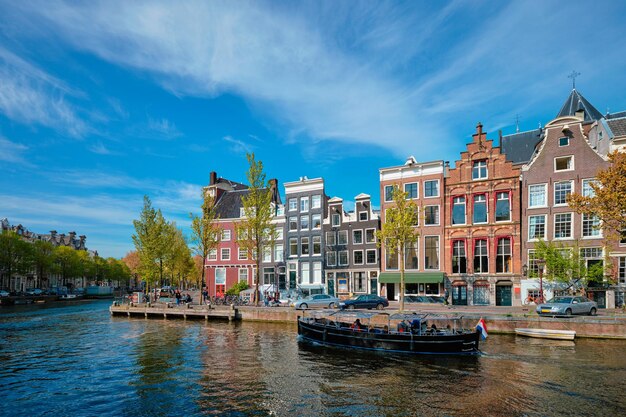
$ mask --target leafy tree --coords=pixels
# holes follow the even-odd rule
[[[615,242],[619,237],[621,232],[626,231],[626,153],[614,151],[608,155],[609,160],[612,164],[606,169],[599,171],[596,176],[596,182],[591,184],[594,194],[591,196],[583,196],[577,193],[569,195],[567,200],[570,207],[578,213],[597,216],[601,220],[601,224],[607,238]]]
[[[396,185],[394,185],[392,196],[394,206],[386,210],[385,220],[378,235],[377,245],[380,247],[384,245],[386,252],[392,255],[401,254],[399,266],[400,268],[400,311],[404,311],[405,275],[405,257],[406,249],[409,248],[417,241],[419,234],[416,228],[418,212],[417,207],[413,201],[407,199],[408,193],[404,192]]]
[[[41,287],[41,281],[47,281],[49,273],[53,270],[54,262],[54,246],[49,242],[38,240],[32,244],[32,265],[40,282],[35,284],[37,288]]]
[[[166,255],[165,259],[168,272],[169,272],[173,282],[177,282],[178,286],[187,287],[188,278],[192,273],[194,267],[191,252],[188,246],[181,230],[176,228],[174,223],[171,224],[172,229],[170,232],[171,238],[170,249]]]
[[[139,276],[140,261],[139,256],[137,251],[129,251],[124,257],[121,261],[124,262],[129,269],[131,275],[134,280],[134,286],[136,287],[139,283]]]
[[[0,275],[3,277],[2,282],[2,288],[8,288],[12,277],[16,274],[26,274],[32,267],[31,245],[14,232],[5,230],[0,235]]]
[[[263,249],[268,246],[272,247],[276,238],[276,230],[272,222],[275,208],[272,207],[272,193],[270,183],[266,181],[266,176],[263,170],[263,162],[255,160],[254,154],[247,154],[249,165],[247,176],[249,186],[247,194],[242,197],[244,216],[237,226],[237,237],[239,245],[247,250],[249,256],[256,261],[256,271],[254,279],[255,289],[255,305],[259,305],[259,287],[262,253]]]
[[[207,258],[210,251],[217,248],[221,234],[221,228],[217,222],[218,216],[216,211],[214,198],[208,192],[204,192],[201,216],[196,216],[190,213],[191,221],[191,231],[192,229],[191,242],[193,245],[193,250],[195,254],[200,256],[203,262],[201,268],[201,281],[203,287],[205,284],[205,273],[204,262]]]
[[[55,268],[56,272],[60,274],[62,279],[62,286],[67,286],[67,281],[68,279],[77,277],[80,273],[80,259],[76,250],[66,246],[60,246],[55,248],[54,253]]]
[[[245,290],[249,288],[247,282],[242,281],[238,281],[238,282],[231,287],[231,288],[226,291],[226,295],[237,296],[238,296],[240,292]]]

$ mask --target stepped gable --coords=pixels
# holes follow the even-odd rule
[[[529,162],[533,154],[538,143],[542,141],[544,133],[542,127],[534,130],[507,135],[500,138],[500,149],[503,154],[505,154],[508,161],[514,164],[523,164]]]
[[[602,114],[574,88],[564,103],[556,118],[568,116],[575,116],[576,112],[580,110],[584,110],[584,122],[599,120],[603,118]]]

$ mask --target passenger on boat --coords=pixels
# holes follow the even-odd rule
[[[408,332],[409,330],[409,326],[405,320],[400,321],[397,326],[397,331],[401,333]]]
[[[415,334],[419,333],[421,320],[415,319],[411,321],[411,332]]]
[[[362,330],[362,325],[360,321],[361,320],[357,318],[353,324],[352,323],[351,329],[354,330],[358,331]]]

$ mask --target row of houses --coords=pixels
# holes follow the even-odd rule
[[[566,203],[567,195],[576,192],[589,195],[597,171],[609,167],[607,156],[610,151],[626,149],[626,112],[602,115],[574,88],[554,120],[535,130],[498,137],[498,147],[487,135],[480,124],[453,167],[444,160],[422,162],[411,156],[401,165],[379,169],[380,210],[373,210],[370,194],[356,195],[354,210],[346,211],[341,197],[327,197],[323,178],[307,179],[284,183],[284,202],[280,196],[276,179],[271,181],[275,214],[274,221],[279,231],[275,246],[264,251],[261,263],[262,285],[275,285],[282,290],[297,289],[305,293],[324,292],[341,297],[364,293],[381,294],[392,300],[399,298],[399,256],[406,257],[406,295],[443,295],[447,290],[454,305],[519,305],[539,295],[538,269],[535,246],[540,239],[576,246],[587,265],[610,262],[608,279],[591,290],[590,295],[602,306],[623,305],[626,288],[626,239],[609,247],[596,217],[576,214]],[[224,233],[218,248],[206,259],[207,285],[212,295],[220,294],[239,281],[253,282],[255,264],[237,244],[236,225],[243,213],[241,198],[248,191],[245,185],[218,177],[212,172],[208,190],[216,199],[216,207]],[[384,223],[387,209],[392,205],[393,186],[400,186],[421,210],[416,226],[419,240],[403,254],[394,254],[376,246],[376,233]],[[557,288],[547,283],[545,295],[550,296]]]

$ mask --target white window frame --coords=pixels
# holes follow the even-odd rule
[[[309,212],[310,207],[310,203],[308,195],[304,197],[300,197],[300,212],[302,213]]]
[[[439,198],[441,194],[440,184],[440,180],[438,179],[433,179],[431,180],[425,180],[423,181],[423,185],[424,189],[423,196],[424,199],[435,198]],[[436,182],[437,186],[437,195],[429,196],[427,196],[426,189],[426,184],[431,182]]]
[[[472,224],[485,224],[489,223],[489,212],[488,195],[485,191],[485,193],[476,193],[472,195]],[[478,197],[481,196],[484,198],[485,210],[485,221],[479,222],[474,222],[475,210],[476,198]],[[481,203],[483,202],[478,202]]]
[[[406,190],[407,185],[415,185],[416,196],[415,197],[411,197],[407,195],[407,199],[411,200],[412,199],[419,199],[419,182],[411,182],[407,183],[404,183],[403,186],[404,192],[408,194],[407,188]]]
[[[547,183],[541,183],[537,184],[529,184],[528,187],[528,208],[544,208],[548,207],[548,195],[547,191],[548,185]],[[531,192],[532,187],[542,187],[543,189],[543,194],[544,204],[542,205],[531,205],[532,199],[532,190]]]
[[[441,252],[442,248],[441,236],[437,235],[426,235],[428,236],[424,236],[424,240],[423,244],[424,250],[424,254],[423,252],[424,257],[423,262],[424,270],[437,271],[441,270],[442,264]],[[438,265],[436,269],[427,268],[426,257],[426,252],[427,248],[426,241],[427,238],[434,238],[436,237],[437,238],[438,246],[437,254],[438,258]]]
[[[366,264],[370,265],[374,265],[378,263],[377,249],[366,249],[365,254],[365,260]],[[374,262],[368,262],[368,253],[372,253],[370,252],[374,252]]]
[[[341,214],[335,213],[331,215],[331,226],[336,227],[340,226],[341,224]]]
[[[336,266],[337,258],[337,252],[335,251],[327,251],[326,254],[326,262],[327,266]],[[330,258],[332,257],[333,259],[332,264]]]
[[[311,252],[310,239],[308,236],[304,236],[300,238],[300,252],[301,256],[311,256]],[[303,249],[306,244],[307,248],[307,252],[309,252],[305,254]]]
[[[348,231],[346,230],[340,230],[338,233],[337,240],[337,244],[340,245],[347,245],[349,244],[349,240]],[[340,242],[340,236],[343,236],[341,235],[345,235],[345,242],[343,243]]]
[[[226,272],[226,268],[222,267],[215,269],[214,281],[216,286],[219,285],[226,285],[227,276]],[[223,282],[222,284],[221,279],[219,283],[218,282],[218,272],[223,273]]]
[[[301,215],[299,219],[300,225],[300,230],[309,230],[310,226],[310,216],[308,215]],[[304,223],[306,222],[306,228],[304,224]]]
[[[387,202],[392,202],[393,200],[393,189],[394,185],[385,185],[383,189],[384,196],[384,201]],[[391,188],[391,193],[389,193],[389,199],[386,197],[388,197],[388,193],[387,192],[388,188]]]
[[[572,212],[565,212],[561,213],[554,213],[553,216],[553,239],[556,240],[569,240],[573,239],[573,233],[574,229],[573,227],[574,217]],[[570,232],[570,236],[566,237],[561,237],[557,238],[556,235],[557,222],[556,221],[556,216],[562,215],[566,215],[567,214],[571,215],[570,216],[570,223],[569,221],[570,227],[569,226]]]
[[[488,168],[487,159],[482,159],[484,160],[480,160],[472,161],[472,179],[473,181],[477,181],[487,179],[489,178],[488,173]],[[485,174],[483,177],[481,174],[481,166],[478,166],[478,176],[474,178],[474,171],[477,166],[477,164],[482,164],[480,163],[484,164],[484,168]]]
[[[284,240],[284,230],[282,227],[278,227],[274,230],[276,230],[276,239],[274,240]]]
[[[311,241],[311,252],[312,256],[320,256],[322,252],[321,246],[322,246],[321,240],[321,236],[312,236]],[[315,245],[316,247],[315,241],[317,240],[318,242],[319,250],[317,253],[315,250]]]
[[[369,229],[365,229],[365,243],[367,244],[376,243],[376,228],[367,228]],[[367,237],[367,232],[369,231],[373,231],[373,235],[372,233],[373,238],[372,240],[368,240]]]
[[[553,183],[553,206],[556,207],[563,207],[568,205],[566,201],[563,203],[556,203],[557,184],[570,183],[570,195],[574,193],[575,192],[574,185],[574,181],[572,180],[565,180],[561,181],[557,181]]]
[[[561,172],[574,171],[575,169],[575,160],[574,155],[562,155],[564,156],[560,156],[554,157],[553,164],[554,172]],[[567,158],[569,158],[569,167],[565,169],[557,169],[557,160],[563,160]]]
[[[298,229],[298,216],[290,216],[288,220],[288,230],[291,231],[297,231]],[[293,229],[292,226],[292,221],[294,221],[295,226]]]
[[[601,223],[599,217],[594,215],[589,215],[589,220],[585,220],[586,213],[581,214],[581,237],[584,239],[595,239],[603,237],[602,228],[595,228],[591,224],[591,229],[592,233],[596,233],[597,234],[585,235],[584,231],[585,229],[585,222],[593,222],[598,224],[599,226]],[[594,218],[597,220],[594,222]]]
[[[570,138],[566,136],[561,136],[563,137],[559,137],[558,142],[559,142],[558,145],[560,147],[564,147],[569,146],[570,142]],[[561,143],[562,138],[567,140],[567,143],[563,145]]]
[[[359,213],[359,221],[368,221],[369,219],[369,213],[366,211],[362,211],[360,212]],[[362,215],[366,215],[364,217],[364,219]]]
[[[349,265],[349,251],[347,250],[341,250],[343,251],[338,251],[338,257],[337,262],[338,260],[338,266],[345,266]],[[346,263],[341,263],[342,254],[345,254]]]
[[[364,243],[364,238],[363,229],[356,229],[352,231],[352,240],[354,245],[360,245]],[[360,232],[361,236],[361,242],[356,242],[355,235],[356,232]]]
[[[495,191],[494,214],[494,221],[497,223],[504,223],[513,221],[512,216],[512,206],[511,202],[512,198],[512,194],[510,190],[503,190],[499,191]],[[498,197],[499,194],[506,194],[509,208],[508,215],[508,220],[497,220],[497,205],[498,201],[505,201],[504,199],[500,200]]]
[[[218,259],[218,255],[217,257],[218,252],[217,249],[211,249],[208,254],[207,259],[209,261],[217,261]]]
[[[248,260],[248,253],[247,249],[239,247],[238,250],[238,260]]]
[[[284,245],[282,244],[275,244],[274,249],[274,261],[276,262],[280,262],[283,260],[284,256]]]
[[[231,241],[232,233],[230,229],[222,229],[222,233],[221,240],[224,241]]]
[[[311,209],[316,209],[321,208],[321,195],[317,194],[312,196],[311,197]]]
[[[303,262],[301,265],[301,283],[309,284],[311,283],[310,268],[310,263],[308,262]]]
[[[440,205],[426,205],[423,207],[424,215],[424,226],[440,226],[441,222],[441,214]],[[437,207],[437,220],[438,220],[436,224],[427,223],[426,220],[426,208],[428,207]]]
[[[248,268],[239,268],[238,271],[238,282],[246,282],[247,284],[249,277],[249,273]],[[245,272],[245,279],[242,279],[242,272]]]
[[[581,190],[581,194],[586,197],[595,197],[595,193],[591,185],[593,183],[599,184],[596,178],[587,178],[582,180]]]
[[[311,230],[318,230],[322,228],[322,223],[321,214],[313,214],[311,215],[311,219],[310,226]],[[318,226],[316,228],[315,225],[315,220],[316,218],[318,222]]]
[[[363,265],[365,264],[364,251],[361,249],[357,250],[353,250],[353,264],[356,265]],[[361,257],[361,262],[357,262],[356,258],[356,254],[359,253],[360,253]]]
[[[288,211],[297,211],[298,207],[298,199],[296,198],[289,198],[288,203]]]
[[[297,237],[291,237],[293,238],[289,238],[289,248],[290,252],[289,257],[292,258],[297,257],[299,248],[298,239]],[[295,246],[296,250],[294,254],[292,251],[295,242]]]
[[[334,246],[338,243],[337,242],[336,232],[332,231],[330,232],[326,232],[326,236],[325,237],[327,246]]]
[[[468,216],[467,209],[467,196],[463,195],[452,196],[451,224],[452,226],[467,225],[467,214]],[[458,204],[454,201],[457,199],[461,199],[462,198],[463,199],[464,217],[463,223],[454,223],[454,209],[456,205],[461,205],[460,203]]]
[[[262,250],[262,262],[266,263],[271,262],[272,262],[272,248],[269,246],[264,246]]]
[[[547,215],[545,214],[539,214],[535,215],[530,215],[527,217],[528,229],[528,241],[538,241],[540,238],[532,237],[531,236],[531,226],[532,226],[530,221],[531,217],[543,217],[544,219],[544,231],[543,238],[542,236],[541,239],[545,239],[548,228],[547,219]]]
[[[618,284],[626,284],[626,256],[620,256],[618,259],[618,274],[617,276]]]
[[[313,283],[321,283],[322,281],[322,263],[320,262],[313,262],[312,265],[312,275]]]
[[[222,261],[226,261],[230,260],[230,248],[221,248],[220,251],[220,258]],[[226,254],[227,256],[224,255]]]

